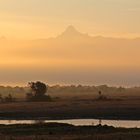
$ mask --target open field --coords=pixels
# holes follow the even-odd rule
[[[123,119],[136,120],[140,120],[140,100],[139,98],[131,99],[111,99],[100,101],[101,100],[89,99],[77,99],[70,98],[66,99],[55,99],[50,102],[25,102],[1,103],[0,106],[0,115],[1,119],[35,119],[43,117],[46,118],[53,119],[82,118],[93,118],[114,119]]]

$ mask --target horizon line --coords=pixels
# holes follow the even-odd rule
[[[82,35],[87,35],[89,37],[95,38],[99,38],[114,39],[118,39],[131,40],[140,39],[140,36],[134,37],[130,37],[116,36],[112,36],[99,34],[95,35],[87,33],[88,32],[83,33],[80,31],[76,29],[78,28],[74,28],[76,27],[72,25],[68,25],[65,29],[65,30],[60,33],[56,34],[58,35],[47,37],[42,37],[28,38],[14,38],[10,39],[5,36],[6,35],[1,35],[0,38],[0,42],[1,40],[4,41],[2,40],[6,41],[4,40],[9,41],[20,40],[18,41],[23,40],[27,40],[25,41],[30,40],[44,40],[51,39],[55,39],[62,35],[63,33],[67,31],[67,29],[72,27],[74,30],[78,32]]]

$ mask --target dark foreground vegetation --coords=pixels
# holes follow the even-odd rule
[[[140,138],[140,129],[135,128],[131,129],[120,128],[116,128],[108,126],[100,126],[102,125],[94,126],[75,126],[67,124],[49,123],[48,124],[44,124],[24,125],[7,125],[9,126],[4,125],[0,125],[0,140],[139,140]]]

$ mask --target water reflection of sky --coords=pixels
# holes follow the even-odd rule
[[[125,120],[106,120],[90,119],[75,119],[71,120],[0,120],[0,124],[10,125],[11,124],[28,124],[43,123],[57,122],[58,123],[66,123],[71,124],[76,126],[89,125],[96,125],[100,124],[105,125],[117,127],[133,128],[140,128],[140,121],[135,121],[129,120],[131,121]]]

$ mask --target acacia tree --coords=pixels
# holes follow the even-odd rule
[[[46,84],[43,83],[39,81],[35,82],[29,82],[28,84],[31,89],[33,95],[36,96],[44,96],[45,95],[47,91],[47,87]]]
[[[47,92],[48,87],[46,86],[47,85],[39,81],[35,82],[29,82],[28,85],[30,87],[30,91],[31,92],[27,93],[27,99],[30,101],[46,101],[50,100],[50,96],[44,94],[48,93]]]

